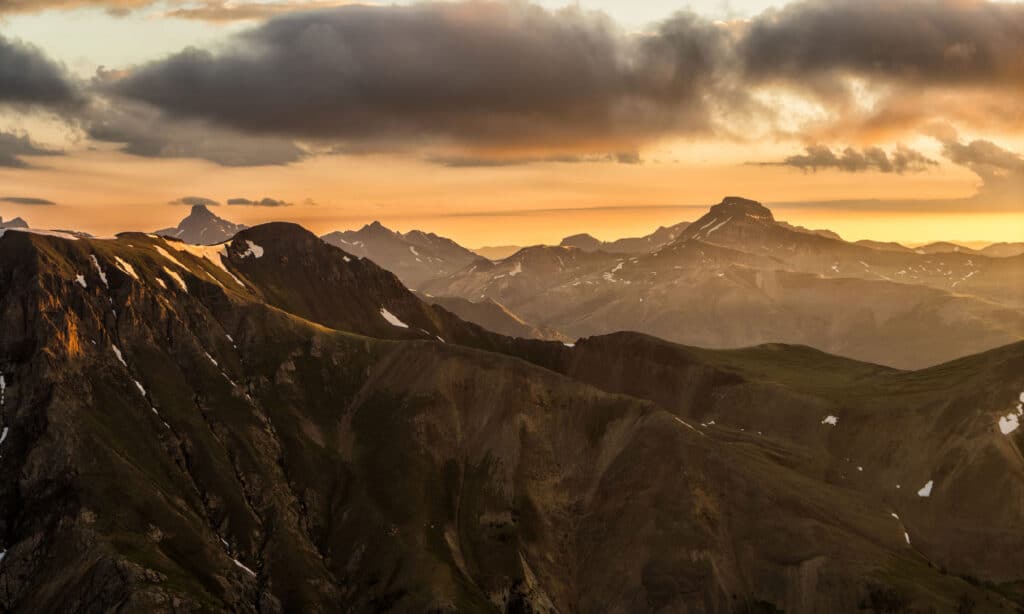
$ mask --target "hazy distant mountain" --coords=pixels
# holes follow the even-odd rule
[[[0,228],[7,229],[25,229],[30,228],[28,224],[23,218],[17,217],[8,221],[4,221],[1,217],[0,219]]]
[[[656,250],[674,240],[688,226],[688,222],[682,222],[669,227],[660,227],[649,235],[633,238],[624,238],[613,241],[601,241],[588,234],[579,234],[566,237],[561,241],[560,246],[569,247],[574,247],[587,251],[603,251],[611,253],[643,253]]]
[[[523,248],[521,246],[508,245],[504,246],[487,246],[474,249],[474,252],[479,255],[490,260],[500,260],[509,256]]]
[[[677,342],[712,347],[737,347],[766,342],[798,343],[862,360],[905,368],[917,368],[1024,339],[1024,257],[996,259],[964,254],[927,255],[879,250],[793,229],[776,223],[771,211],[754,201],[730,197],[685,229],[679,239],[652,254],[618,255],[564,247],[530,247],[490,266],[475,266],[425,285],[423,290],[437,296],[458,296],[474,300],[491,298],[532,324],[556,329],[573,338],[634,329]]]
[[[132,232],[110,241],[9,231],[0,238],[0,318],[10,324],[0,338],[0,468],[2,609],[12,611],[141,612],[228,611],[771,612],[952,611],[957,603],[984,604],[983,611],[1013,611],[1024,598],[1024,527],[1010,502],[1024,500],[1020,394],[1024,391],[1024,344],[1018,343],[924,371],[905,373],[835,357],[804,347],[772,345],[737,351],[697,350],[631,332],[581,339],[572,346],[497,336],[420,300],[378,265],[324,243],[296,225],[277,223],[248,228],[223,245],[203,247]],[[630,285],[692,263],[680,285],[707,269],[712,280],[753,289],[765,258],[692,239],[635,260],[620,257],[590,288]],[[525,281],[534,267],[594,267],[605,257],[567,248],[538,248],[495,267]],[[730,302],[706,281],[699,287],[709,304]],[[829,284],[855,283],[858,292],[891,282],[832,279]],[[751,324],[776,317],[770,308],[746,312]]]
[[[376,221],[356,231],[336,231],[321,237],[325,242],[343,249],[356,256],[368,258],[384,268],[394,273],[409,287],[415,288],[426,281],[453,273],[473,262],[483,260],[479,255],[447,238],[415,230],[403,234],[389,229]]]
[[[897,242],[885,242],[869,240],[859,240],[854,243],[858,245],[882,251],[891,251],[907,253],[913,252],[913,249],[905,246]]]
[[[936,242],[914,248],[915,252],[921,254],[961,253],[970,254],[978,254],[982,252],[950,242]]]
[[[1014,242],[1012,243],[1002,242],[989,245],[979,251],[983,254],[990,257],[996,257],[1001,258],[1018,256],[1024,254],[1024,242]]]
[[[155,234],[177,238],[187,243],[201,245],[212,245],[226,241],[248,226],[241,224],[236,224],[217,216],[204,205],[194,205],[189,215],[182,220],[177,227],[158,230]]]

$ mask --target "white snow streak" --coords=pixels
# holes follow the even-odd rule
[[[95,255],[91,255],[89,256],[102,282],[105,287],[109,287],[108,279],[105,273],[101,267]]]
[[[123,366],[127,367],[127,364],[123,357],[121,350],[115,345],[111,345],[112,349],[114,353],[119,361]]]
[[[182,291],[188,292],[188,288],[183,278],[176,272],[172,270],[165,266],[163,269],[166,274],[173,280]]]
[[[115,256],[115,263],[120,270],[131,277],[137,281],[140,279],[136,272],[133,266],[125,261],[119,257]]]
[[[381,306],[380,312],[382,316],[387,322],[393,326],[401,328],[408,328],[408,325],[406,324],[393,314],[385,308]]]

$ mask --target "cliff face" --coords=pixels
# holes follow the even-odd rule
[[[1018,432],[999,430],[1024,387],[1024,348],[1019,344],[921,373],[903,373],[782,345],[731,353],[696,350],[629,333],[589,339],[575,344],[515,341],[485,332],[415,298],[388,272],[320,242],[297,226],[277,224],[248,229],[223,246],[200,248],[135,233],[108,242],[12,232],[0,237],[0,570],[0,608],[17,612],[194,611],[773,611],[846,611],[887,597],[945,612],[965,598],[993,611],[1018,601],[1024,537],[1019,511],[1024,494]]]

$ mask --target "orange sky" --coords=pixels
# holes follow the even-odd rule
[[[794,169],[727,163],[696,144],[681,158],[668,158],[672,151],[654,151],[644,164],[586,163],[547,163],[504,167],[448,168],[402,156],[325,156],[282,167],[227,168],[196,160],[148,160],[110,151],[90,151],[57,158],[39,158],[40,170],[0,170],[4,194],[32,195],[58,202],[58,206],[21,206],[0,202],[2,217],[25,216],[35,227],[76,227],[102,236],[129,229],[151,230],[176,224],[188,208],[166,204],[182,196],[203,196],[223,202],[236,196],[257,199],[267,196],[298,203],[288,208],[218,207],[218,215],[249,224],[282,219],[298,222],[319,233],[356,227],[376,219],[398,230],[417,228],[444,234],[468,245],[551,243],[576,232],[589,232],[604,240],[646,234],[657,226],[700,217],[705,207],[728,195],[740,195],[771,203],[849,199],[938,199],[970,197],[980,181],[964,168],[948,164],[922,174],[906,175],[828,171],[805,173]],[[1012,241],[1024,237],[1024,212],[947,212],[926,205],[923,211],[867,211],[831,206],[775,207],[776,217],[801,225],[833,229],[849,239],[867,238],[917,243],[939,240]],[[752,147],[751,156],[768,154]]]

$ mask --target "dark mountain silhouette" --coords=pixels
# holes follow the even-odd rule
[[[1021,601],[1024,531],[1012,501],[1024,499],[1021,417],[1024,386],[1024,345],[1020,342],[923,371],[901,372],[796,346],[771,345],[735,351],[703,350],[628,332],[585,338],[572,344],[512,339],[484,330],[410,294],[394,275],[289,223],[247,228],[225,244],[205,247],[134,233],[108,241],[10,231],[0,238],[0,561],[0,608],[24,612],[191,611],[855,611],[870,604],[899,603],[904,609],[949,611],[962,602],[1011,612]],[[589,266],[610,255],[547,247],[517,254],[524,278],[536,267]],[[692,240],[678,244],[679,257],[752,268],[766,258]],[[632,277],[625,260],[615,279]]]

